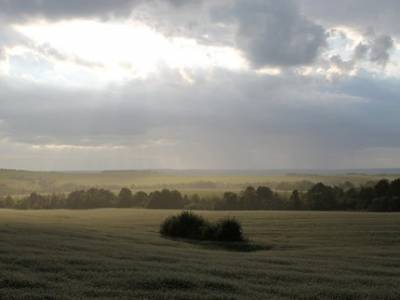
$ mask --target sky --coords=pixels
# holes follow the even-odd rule
[[[400,0],[343,0],[331,1],[309,0],[202,0],[0,0],[0,168],[43,170],[169,169],[323,169],[390,168],[400,167],[400,23],[398,19]]]

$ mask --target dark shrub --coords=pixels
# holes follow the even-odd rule
[[[202,217],[187,211],[183,211],[180,215],[167,218],[161,225],[160,232],[161,234],[166,236],[186,238],[193,239],[201,239],[203,227],[207,227],[207,223]]]
[[[217,240],[217,236],[218,228],[217,224],[212,223],[208,223],[207,225],[202,227],[201,238],[203,240],[207,240],[212,241]]]
[[[185,211],[178,215],[167,218],[161,225],[160,230],[160,234],[164,236],[175,237],[199,240],[206,240],[230,242],[239,241],[244,241],[241,225],[237,220],[230,218],[222,220],[216,223],[209,222],[202,217],[191,212]]]
[[[241,224],[236,220],[232,218],[228,218],[223,220],[222,220],[217,223],[216,236],[216,240],[221,241],[228,241],[232,242],[237,241],[242,241],[244,240],[243,235]]]

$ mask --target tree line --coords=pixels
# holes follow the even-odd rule
[[[0,198],[0,208],[27,209],[81,209],[104,208],[124,208],[139,207],[153,209],[188,209],[211,210],[318,210],[322,211],[339,210],[350,210],[391,212],[400,211],[400,178],[390,182],[384,179],[376,183],[357,187],[348,182],[339,186],[331,186],[320,183],[315,184],[306,191],[295,190],[290,193],[276,193],[271,188],[264,186],[254,187],[250,186],[239,192],[225,192],[222,196],[202,197],[196,194],[188,196],[176,190],[165,189],[148,193],[141,191],[134,193],[129,188],[122,188],[118,194],[105,189],[96,188],[74,191],[68,194],[53,194],[49,195],[34,193],[20,199],[9,196]]]

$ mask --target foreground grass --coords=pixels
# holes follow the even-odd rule
[[[196,243],[161,238],[158,233],[160,221],[176,211],[160,211],[125,209],[107,209],[84,211],[22,211],[0,210],[0,299],[80,299],[84,298],[123,299],[287,299],[400,299],[400,214],[291,212],[207,212],[202,214],[213,221],[230,214],[239,219],[252,242],[260,246],[258,251],[249,252],[233,251],[217,245]]]

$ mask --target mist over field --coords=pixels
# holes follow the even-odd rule
[[[396,299],[400,298],[400,26],[399,19],[400,1],[392,0],[217,0],[0,0],[0,299]]]

